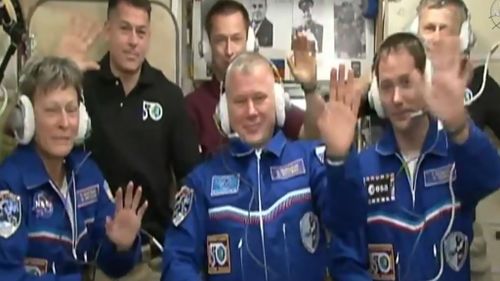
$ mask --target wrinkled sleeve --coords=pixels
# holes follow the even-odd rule
[[[167,231],[164,243],[163,264],[162,281],[201,281],[200,272],[202,266],[205,262],[205,251],[204,244],[206,233],[207,209],[204,196],[201,190],[200,181],[196,180],[194,175],[190,175],[186,180],[184,185],[177,194],[174,214],[172,224]]]
[[[482,199],[498,189],[500,186],[500,157],[497,152],[496,149],[488,138],[486,134],[482,131],[470,120],[469,132],[469,136],[465,143],[459,145],[452,142],[451,147],[455,162],[455,172],[456,180],[453,186],[457,197],[464,203],[470,206],[474,206]]]

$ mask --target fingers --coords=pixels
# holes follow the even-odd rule
[[[336,68],[332,68],[331,70],[330,77],[330,90],[329,103],[333,103],[333,102],[338,100],[338,87],[337,70]]]
[[[295,67],[294,58],[294,54],[292,53],[288,56],[287,57],[287,63],[289,68],[292,72],[293,75],[294,73],[293,74]]]
[[[133,183],[131,180],[127,185],[125,196],[124,204],[124,208],[130,209],[132,206],[133,196],[134,188]]]
[[[142,195],[142,188],[140,185],[136,190],[132,200],[132,203],[131,208],[136,211],[139,206]]]
[[[348,95],[346,87],[345,72],[345,66],[344,64],[340,64],[339,66],[338,77],[338,101],[343,102],[345,105],[346,103],[346,95]]]
[[[148,201],[146,200],[138,210],[137,213],[138,217],[142,220],[143,217],[148,207]]]
[[[123,191],[121,187],[120,186],[116,192],[115,197],[115,204],[116,212],[118,212],[122,210],[123,208]]]
[[[353,107],[353,103],[355,96],[355,89],[353,72],[349,70],[347,72],[347,80],[345,81],[344,90],[344,94],[343,98],[344,100],[344,104],[348,106],[351,110]]]

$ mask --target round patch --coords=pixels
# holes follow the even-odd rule
[[[377,260],[378,268],[381,272],[387,274],[391,270],[391,266],[390,259],[389,255],[385,253],[379,255]]]
[[[464,233],[456,231],[449,234],[447,238],[445,239],[444,244],[445,258],[448,265],[455,271],[460,271],[465,263],[468,254],[469,246],[468,237]]]
[[[226,248],[224,244],[220,243],[215,243],[217,244],[213,245],[215,249],[215,255],[217,263],[220,266],[225,264],[227,259]]]
[[[37,218],[48,218],[52,216],[53,212],[53,204],[50,196],[44,191],[40,191],[34,195],[33,202],[33,209],[35,213]]]
[[[157,121],[161,119],[163,114],[163,110],[161,105],[158,103],[151,103],[150,107],[149,108],[149,113],[151,117],[154,121]]]
[[[303,215],[300,221],[300,229],[302,242],[307,251],[313,254],[316,250],[318,246],[320,238],[320,227],[318,217],[312,212],[308,212]]]

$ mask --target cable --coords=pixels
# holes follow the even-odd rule
[[[487,72],[492,54],[496,52],[496,51],[500,45],[500,41],[496,42],[498,43],[493,44],[486,58],[485,64],[482,77],[482,83],[479,91],[474,95],[470,91],[465,93],[465,97],[464,104],[467,106],[471,105],[474,102],[481,96],[485,88],[487,76]]]
[[[0,107],[0,117],[4,113],[7,107],[9,99],[8,93],[6,89],[3,85],[0,84],[0,99],[3,95],[3,102],[1,106]]]

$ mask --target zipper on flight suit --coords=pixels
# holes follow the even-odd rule
[[[258,193],[259,215],[259,220],[260,228],[261,240],[264,263],[265,276],[265,280],[268,281],[268,269],[266,252],[265,241],[264,223],[263,218],[262,202],[261,187],[261,178],[260,163],[262,151],[261,149],[256,149],[255,152],[257,160],[257,185]]]

